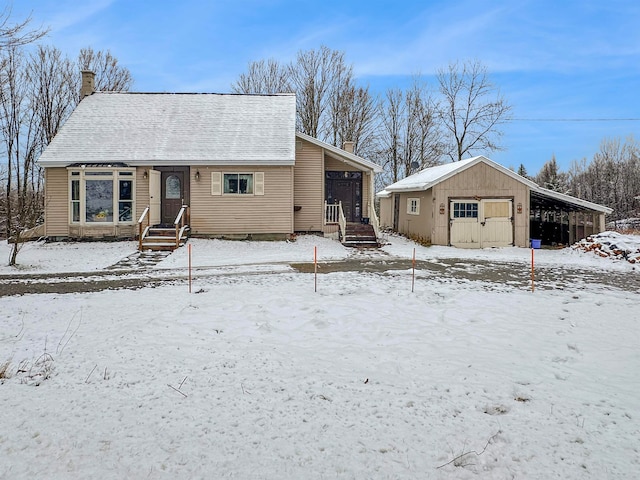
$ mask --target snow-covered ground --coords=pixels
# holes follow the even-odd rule
[[[363,254],[326,239],[303,235],[295,243],[190,240],[195,269],[229,267],[228,274],[196,276],[191,295],[184,279],[155,288],[88,293],[0,296],[0,370],[8,362],[6,377],[0,381],[0,478],[253,478],[550,479],[629,479],[640,471],[640,322],[638,292],[586,283],[563,289],[530,289],[471,280],[440,279],[417,272],[413,294],[410,269],[374,274],[354,271],[318,275],[316,293],[313,274],[296,273],[286,262],[312,261],[315,246],[320,262],[349,259],[383,260],[410,257],[435,262],[453,258],[472,265],[475,260],[514,264],[531,262],[531,250],[518,248],[475,250],[419,246],[396,236],[381,251]],[[28,244],[19,255],[20,269],[0,268],[1,275],[81,271],[96,272],[135,252],[135,243]],[[571,248],[534,251],[539,268],[581,268],[604,275],[615,273],[637,278],[639,266]],[[177,278],[186,269],[188,249],[182,247],[153,268]],[[9,249],[3,243],[0,254],[7,258]]]

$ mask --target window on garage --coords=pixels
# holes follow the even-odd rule
[[[453,206],[453,218],[478,218],[478,202],[455,202]]]

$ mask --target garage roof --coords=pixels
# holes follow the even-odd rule
[[[424,169],[406,178],[388,186],[383,190],[377,193],[378,197],[386,198],[397,192],[425,191],[445,180],[481,162],[490,166],[528,186],[531,191],[532,198],[544,199],[551,204],[568,206],[573,209],[584,210],[592,210],[608,214],[612,212],[610,208],[557,192],[542,188],[532,181],[497,163],[484,156],[477,156],[464,160],[450,163]]]

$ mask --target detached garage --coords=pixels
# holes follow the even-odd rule
[[[529,247],[531,238],[542,240],[542,244],[549,245],[572,243],[588,234],[604,231],[604,216],[613,210],[606,207],[548,190],[483,156],[425,169],[387,187],[377,194],[380,204],[380,225],[425,243],[470,248],[502,247],[511,245]]]

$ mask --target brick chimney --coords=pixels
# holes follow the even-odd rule
[[[344,150],[349,153],[354,153],[354,142],[352,141],[347,141],[343,142],[343,150]]]
[[[82,77],[82,81],[80,93],[80,98],[81,100],[87,96],[92,94],[95,90],[95,72],[88,70],[83,70],[81,73]]]

